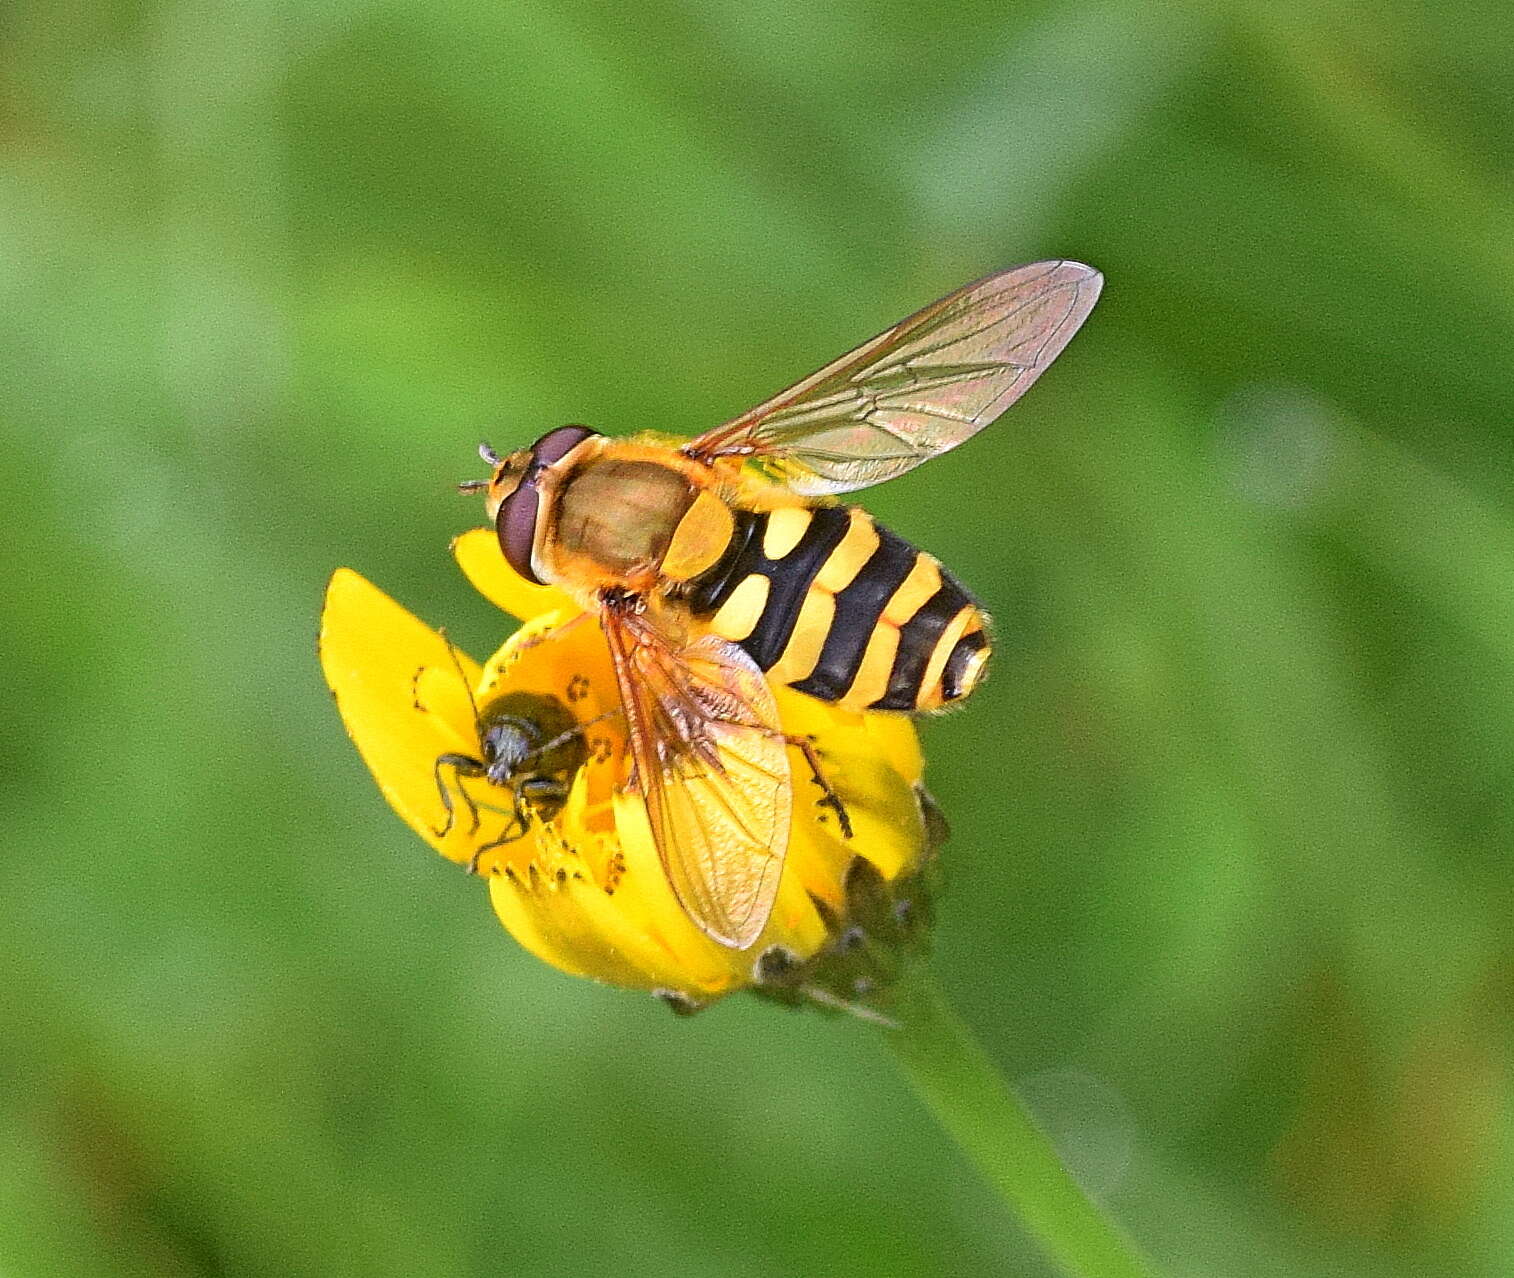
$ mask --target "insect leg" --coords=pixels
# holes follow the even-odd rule
[[[546,777],[534,777],[521,780],[517,793],[517,813],[521,814],[521,806],[526,800],[533,804],[544,803],[565,803],[569,793],[569,786],[558,780]]]
[[[554,640],[562,636],[595,614],[587,612],[581,612],[563,623],[521,641],[516,646],[516,652],[525,651],[549,640]]]
[[[484,854],[522,837],[529,828],[529,815],[523,810],[521,790],[517,789],[514,796],[513,822],[506,826],[498,838],[477,848],[470,859],[467,868],[468,873],[476,875],[479,871],[479,863]]]
[[[799,748],[811,770],[814,783],[825,793],[818,803],[822,806],[830,807],[837,815],[843,837],[849,839],[854,836],[848,813],[841,799],[825,777],[819,757],[810,738],[785,735],[783,739],[788,746]]]
[[[454,826],[456,815],[451,794],[443,779],[442,770],[445,765],[454,768],[454,782],[470,812],[472,822],[470,832],[476,832],[479,826],[478,805],[461,784],[461,777],[481,777],[487,774],[481,761],[470,756],[453,753],[445,753],[437,757],[434,766],[435,782],[446,813],[446,819],[442,828],[433,831],[437,838],[445,838]]]
[[[817,801],[821,806],[830,807],[836,814],[843,837],[849,839],[853,837],[853,830],[847,810],[839,796],[826,778],[818,755],[811,739],[784,733],[780,728],[763,723],[755,710],[743,700],[739,700],[739,707],[747,712],[744,718],[731,713],[709,715],[713,720],[763,732],[770,737],[782,740],[786,745],[800,749],[811,771],[814,782],[823,792],[823,797]],[[696,714],[704,708],[691,696]]]

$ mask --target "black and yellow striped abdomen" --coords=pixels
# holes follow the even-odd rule
[[[737,511],[731,539],[719,562],[689,583],[688,604],[718,634],[739,643],[769,677],[815,697],[853,709],[932,710],[962,698],[980,681],[989,651],[984,615],[969,594],[931,557],[879,525],[858,507],[792,507],[763,512]]]

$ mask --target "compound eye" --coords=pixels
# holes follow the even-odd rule
[[[506,560],[521,577],[534,584],[544,584],[534,571],[531,561],[539,510],[539,496],[536,485],[541,470],[558,462],[583,440],[597,433],[584,426],[570,425],[554,429],[539,439],[533,447],[523,475],[514,491],[501,502],[496,514],[496,532]]]
[[[583,440],[596,433],[588,428],[580,425],[567,425],[555,429],[540,438],[533,447],[532,454],[534,467],[546,467],[558,462]]]
[[[539,508],[539,495],[533,483],[523,483],[501,503],[496,515],[496,531],[501,549],[507,562],[523,579],[534,584],[543,584],[532,567],[532,554]]]

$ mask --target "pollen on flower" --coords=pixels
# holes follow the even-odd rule
[[[626,860],[623,852],[617,851],[610,857],[605,866],[602,883],[603,889],[607,894],[612,894],[619,886],[626,872]]]

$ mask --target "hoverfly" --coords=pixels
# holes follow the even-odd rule
[[[642,796],[661,863],[683,910],[714,941],[739,950],[753,945],[771,913],[787,843],[792,798],[787,745],[770,681],[854,710],[924,711],[960,700],[980,681],[990,649],[984,612],[937,560],[832,497],[904,474],[979,432],[1022,395],[1075,334],[1098,298],[1103,276],[1078,262],[1048,261],[1007,270],[966,285],[727,424],[686,442],[646,435],[614,440],[582,426],[562,426],[503,459],[481,448],[494,474],[461,487],[484,491],[505,559],[524,579],[560,587],[600,620],[615,669],[634,769],[631,784]],[[839,817],[845,813],[806,753]]]

